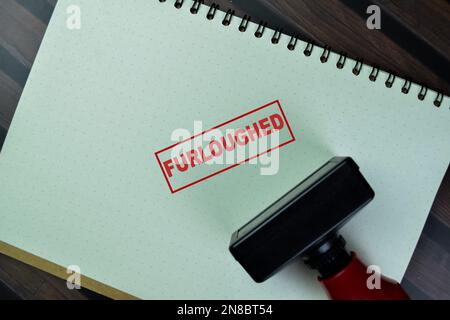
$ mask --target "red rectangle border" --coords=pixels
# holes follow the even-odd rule
[[[291,127],[278,99],[269,103],[254,109],[241,115],[234,118],[211,128],[184,140],[178,142],[160,150],[154,153],[168,186],[172,194],[180,191],[199,183],[217,175],[260,156],[261,155],[272,151],[288,144],[297,141],[292,131]],[[159,154],[172,148],[180,144],[193,139],[206,133],[212,130],[219,128],[244,117],[256,112],[260,110],[268,107],[273,105],[277,104],[283,117],[284,121],[285,121],[290,135],[291,135],[292,139],[258,154],[213,173],[179,188],[173,189],[165,172],[162,165],[158,155]]]

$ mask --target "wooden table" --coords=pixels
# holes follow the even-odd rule
[[[363,0],[271,0],[218,0],[214,1],[206,0],[205,4],[218,3],[221,10],[232,9],[237,16],[251,15],[253,21],[267,21],[269,27],[281,27],[285,33],[298,35],[301,39],[312,39],[319,45],[329,45],[335,52],[345,51],[351,58],[363,58],[366,63],[374,65],[419,83],[423,83],[446,94],[450,95],[450,33],[445,31],[450,29],[450,3],[444,0],[424,0],[420,1],[402,0],[391,1],[373,0],[382,10],[381,31],[368,30],[365,20],[368,15],[364,12],[370,2]],[[1,0],[0,5],[0,146],[8,129],[31,67],[57,0]],[[449,168],[438,192],[426,224],[402,283],[412,298],[425,299],[450,299],[450,172]],[[21,298],[56,299],[97,299],[102,297],[87,290],[68,290],[64,281],[37,269],[0,254],[0,294],[3,286],[8,286]]]

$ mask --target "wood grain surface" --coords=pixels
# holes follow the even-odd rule
[[[352,58],[362,58],[368,63],[443,92],[450,95],[450,31],[450,2],[445,0],[397,0],[391,1],[375,0],[371,1],[359,0],[218,0],[214,1],[206,0],[205,4],[218,3],[221,10],[234,9],[237,16],[250,15],[255,22],[266,21],[270,27],[281,27],[285,33],[298,35],[301,39],[312,40],[319,45],[329,45],[336,52],[345,51]],[[0,0],[0,149],[9,126],[50,17],[57,0]],[[402,283],[413,299],[450,299],[450,168],[440,187],[421,237]],[[64,281],[44,272],[6,256],[0,254],[0,299],[5,292],[15,292],[15,297],[26,299],[98,299],[103,297],[87,290],[68,290]],[[367,16],[365,9],[370,2],[379,5],[382,10],[381,30],[368,30],[365,23]],[[185,5],[191,5],[191,1],[185,0]]]

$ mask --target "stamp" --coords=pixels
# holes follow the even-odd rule
[[[291,128],[279,101],[277,100],[247,112],[206,130],[175,143],[156,152],[155,156],[170,191],[175,193],[204,181],[245,163],[258,164],[258,159],[262,164],[263,156],[267,159],[271,155],[270,161],[275,160],[279,163],[279,148],[295,141]]]

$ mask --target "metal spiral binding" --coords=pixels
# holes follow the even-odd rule
[[[387,80],[385,81],[385,85],[387,88],[391,88],[392,87],[396,77],[392,72],[389,72],[389,74]]]
[[[271,40],[272,44],[278,44],[280,38],[282,33],[282,29],[280,28],[276,28],[276,29]]]
[[[174,5],[176,9],[177,8],[178,9],[182,7],[184,0],[176,0]]]
[[[235,11],[230,9],[228,10],[227,10],[226,14],[223,20],[222,19],[222,24],[225,26],[229,26],[233,17],[235,13]]]
[[[207,17],[208,20],[210,20],[214,19],[216,12],[219,8],[219,5],[217,4],[212,4],[208,12],[206,17]]]
[[[357,58],[356,63],[353,69],[352,70],[353,74],[356,76],[358,76],[360,74],[363,64],[363,59],[358,59]]]
[[[256,38],[261,38],[266,30],[268,23],[264,21],[260,21],[254,34]],[[228,9],[221,23],[225,26],[229,26],[233,17],[235,16],[235,11],[231,9]],[[213,20],[219,8],[219,4],[212,3],[209,8],[206,18],[209,20]],[[251,18],[250,16],[244,14],[238,29],[241,32],[246,32]],[[323,63],[328,62],[331,51],[332,53],[331,47],[325,44],[320,60]],[[278,44],[282,36],[284,35],[281,28],[276,28],[271,39],[272,44]],[[197,14],[201,6],[204,5],[204,0],[193,0],[193,3],[190,9],[191,14]],[[303,52],[306,57],[310,57],[315,46],[314,41],[310,40],[307,43]],[[341,51],[336,66],[339,69],[343,69],[347,58],[347,53]],[[388,88],[392,88],[397,75],[390,71],[384,85]],[[353,74],[357,76],[359,75],[363,66],[363,59],[356,59],[356,63],[352,70]],[[288,44],[287,48],[291,51],[295,50],[298,40],[299,40],[298,35],[292,35]],[[378,77],[380,69],[373,65],[369,77],[370,81],[375,82]],[[422,85],[417,97],[421,102],[426,97],[428,90],[427,86]],[[401,89],[401,93],[408,94],[412,84],[410,80],[406,79]],[[443,99],[443,93],[438,91],[433,103],[437,107],[441,106]],[[175,0],[174,7],[180,9],[183,5],[185,0]],[[159,2],[166,2],[166,0],[159,0]]]
[[[434,101],[434,105],[439,108],[442,103],[443,99],[443,94],[442,92],[438,92],[436,97]]]
[[[303,52],[305,56],[309,57],[312,53],[312,51],[314,47],[314,42],[312,41],[308,41],[306,46]]]
[[[422,85],[420,91],[418,95],[418,99],[421,100],[421,101],[425,99],[428,89],[428,88]]]
[[[197,14],[200,7],[204,2],[204,0],[194,0],[194,2],[190,10],[191,13],[193,14]]]
[[[251,17],[246,15],[245,15],[241,21],[239,28],[239,31],[244,32],[247,30],[248,25],[251,20]]]
[[[323,52],[320,58],[320,60],[322,63],[326,63],[327,62],[331,52],[331,47],[330,47],[326,45],[324,48]]]
[[[369,80],[373,82],[375,82],[377,79],[379,72],[379,68],[378,68],[374,66],[373,65],[372,70],[369,76]]]
[[[266,23],[262,21],[261,21],[258,26],[257,30],[255,32],[255,37],[260,38],[262,37],[264,32],[267,25],[267,23]]]
[[[344,66],[347,58],[347,54],[345,52],[341,52],[337,63],[336,62],[336,67],[339,69],[343,69]]]
[[[287,48],[292,51],[295,50],[295,49],[298,39],[297,35],[293,35],[290,40],[289,44],[288,44]]]
[[[401,93],[408,94],[411,86],[411,81],[407,79],[406,78],[403,86],[401,90],[403,92]]]

